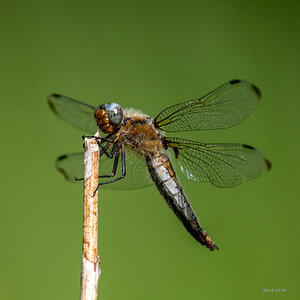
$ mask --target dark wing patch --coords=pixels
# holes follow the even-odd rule
[[[201,98],[185,102],[169,107],[164,110],[153,120],[156,127],[164,131],[169,132],[185,131],[207,129],[219,129],[231,127],[239,123],[253,112],[259,103],[261,95],[259,89],[250,82],[243,80],[233,80],[221,86],[205,96]]]
[[[236,80],[231,80],[229,83],[233,85],[236,84],[240,83],[242,81],[238,79]]]

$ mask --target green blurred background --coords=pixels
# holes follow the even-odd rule
[[[240,78],[252,81],[262,90],[263,98],[260,106],[253,116],[234,128],[212,132],[196,132],[185,137],[205,142],[243,142],[257,147],[272,161],[273,169],[262,177],[233,189],[219,189],[207,184],[189,182],[181,176],[181,182],[203,226],[211,235],[221,249],[212,253],[193,240],[173,214],[155,188],[124,192],[101,190],[100,209],[100,252],[102,273],[99,286],[100,299],[258,299],[268,296],[283,296],[287,299],[299,299],[299,146],[300,72],[299,1],[201,1],[29,1],[0,1],[1,45],[0,49],[1,161],[1,202],[0,299],[78,299],[80,291],[80,275],[82,243],[82,187],[67,183],[53,166],[57,155],[82,150],[81,132],[58,119],[47,106],[46,98],[49,93],[56,92],[96,105],[112,100],[122,105],[137,108],[154,117],[166,106],[201,96],[228,80]],[[274,292],[284,288],[286,292]],[[264,289],[275,289],[266,293]]]

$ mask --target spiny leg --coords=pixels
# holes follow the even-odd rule
[[[94,138],[101,142],[101,143],[106,142],[111,143],[109,144],[114,143],[115,143],[119,137],[117,136],[115,136],[111,139],[110,140],[111,135],[107,135],[106,137],[90,136],[86,136],[84,135],[82,136],[83,140],[85,138]]]
[[[100,154],[101,157],[103,153],[109,158],[112,159],[115,153],[115,143],[118,139],[120,137],[116,136],[111,139],[108,138],[112,136],[110,135],[105,136],[107,137],[88,136],[84,136],[83,134],[82,138],[94,138],[96,139],[98,144],[101,149]],[[111,153],[106,152],[111,145],[112,144],[114,144],[114,146],[111,152]],[[104,147],[102,144],[103,142],[107,142],[107,143]]]
[[[97,141],[98,144],[101,149],[99,157],[100,155],[100,158],[103,154],[104,153],[108,158],[112,159],[114,156],[116,152],[116,146],[118,145],[114,144],[113,145],[113,149],[112,147],[111,153],[106,152],[111,145],[111,143],[109,143],[104,146],[103,147],[101,143]]]
[[[126,168],[125,151],[123,144],[122,147],[121,152],[122,166],[122,175],[119,177],[115,179],[104,182],[98,184],[97,190],[94,192],[96,192],[101,185],[108,184],[118,181],[124,178],[126,174]],[[115,160],[119,160],[118,159],[120,152],[120,151],[117,151]],[[101,166],[100,167],[101,169]]]
[[[115,157],[112,174],[110,175],[106,175],[98,176],[98,178],[105,177],[111,177],[115,176],[119,155],[115,155],[116,154],[116,150],[117,146],[118,145],[114,144],[112,149],[110,154],[109,152],[108,154],[107,150],[111,144],[108,144],[104,147],[97,141],[98,144],[101,149],[100,154],[99,156],[101,157],[104,152],[111,160],[114,156],[116,156]],[[83,178],[75,178],[77,177],[73,178],[77,181],[81,181],[85,179]],[[103,152],[102,150],[103,148]]]
[[[112,171],[110,175],[101,175],[97,177],[100,178],[114,177],[116,173],[118,165],[119,157],[119,152],[115,153],[117,151],[115,150],[114,150],[115,157]],[[116,146],[115,148],[116,145],[114,145],[114,147],[116,150]],[[100,168],[101,170],[101,165]]]

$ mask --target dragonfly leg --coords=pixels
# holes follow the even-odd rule
[[[113,169],[110,175],[101,175],[97,177],[99,178],[103,178],[114,177],[116,173],[118,165],[119,157],[120,152],[117,152],[115,155],[116,149],[115,151],[116,147],[115,146],[117,145],[114,145],[114,152],[113,156],[115,154],[114,164],[113,165]],[[100,168],[101,170],[101,166],[100,164]]]
[[[112,153],[108,153],[106,148],[101,145],[102,144],[97,142],[100,148],[101,148],[100,153],[100,157],[104,152],[111,160],[115,155],[115,158],[112,173],[110,175],[106,175],[98,176],[98,178],[102,178],[111,177],[115,176],[115,172],[116,173],[119,156],[119,153],[116,154],[116,147],[117,145],[115,143],[111,152]],[[85,179],[83,178],[75,178],[77,177],[73,178],[77,181],[81,181]]]
[[[83,134],[82,138],[95,138],[97,141],[97,143],[101,149],[100,154],[101,157],[103,153],[107,156],[107,157],[111,159],[114,157],[116,149],[116,141],[117,141],[119,137],[114,137],[111,139],[109,139],[110,135],[105,136],[107,137],[88,136],[84,136]],[[114,144],[113,148],[111,152],[112,153],[108,153],[108,148],[112,145],[110,144]],[[104,146],[103,147],[102,143],[106,142],[108,143]]]
[[[87,136],[83,135],[82,137],[83,139],[86,138],[94,138],[101,142],[102,143],[104,142],[113,143],[118,139],[115,137],[111,139],[108,138],[112,136],[110,135],[105,136],[107,137],[100,137],[91,135],[93,136]]]
[[[121,151],[122,167],[122,175],[119,177],[115,179],[110,180],[108,181],[99,183],[97,188],[95,192],[96,194],[96,192],[101,185],[108,184],[118,181],[124,178],[126,174],[126,165],[125,154],[125,150],[123,146],[122,147]],[[118,153],[117,151],[116,156],[119,156],[119,152]],[[101,170],[101,165],[100,168]]]
[[[114,144],[112,149],[111,152],[112,153],[108,153],[107,151],[111,144],[112,143],[109,143],[104,146],[100,143],[102,142],[97,141],[98,144],[101,149],[100,154],[101,157],[103,153],[109,158],[111,159],[115,156],[116,150],[116,144]]]

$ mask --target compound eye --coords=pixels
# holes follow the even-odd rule
[[[110,124],[112,125],[119,126],[121,123],[123,119],[123,111],[120,105],[116,103],[110,103],[106,105],[105,104],[105,108],[107,112]]]

